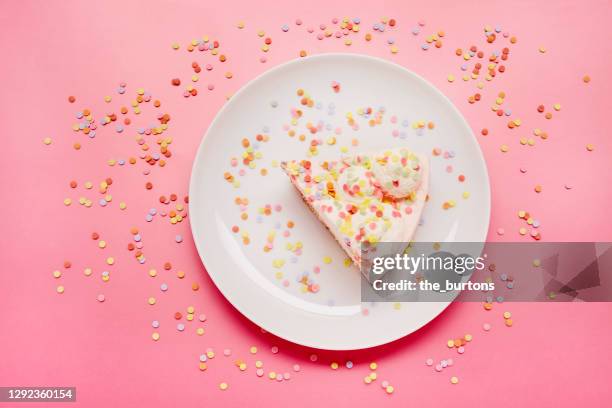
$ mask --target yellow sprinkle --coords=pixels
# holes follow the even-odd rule
[[[219,384],[219,388],[224,391],[228,389],[228,384],[224,382],[223,382]]]
[[[594,146],[591,144],[587,144],[586,147],[587,151],[592,151],[594,150]]]
[[[366,376],[365,378],[364,376],[364,383],[369,384],[372,382],[372,378],[371,380],[370,376]]]
[[[52,139],[49,137],[47,137],[43,139],[43,143],[46,145],[50,145],[52,143]]]
[[[376,372],[371,372],[369,375],[370,379],[373,381],[377,379],[377,375]]]
[[[541,265],[541,261],[538,259],[534,259],[532,263],[533,266],[536,267],[540,267]]]
[[[451,83],[455,81],[455,76],[451,74],[450,73],[447,77],[448,82],[452,82]]]
[[[156,299],[154,297],[150,297],[149,299],[148,297],[148,304],[151,305],[155,305],[156,303]]]
[[[84,275],[86,276],[90,276],[92,273],[92,269],[90,268],[85,268],[84,271]]]
[[[113,265],[115,262],[114,258],[113,257],[109,257],[106,259],[106,263],[109,265]]]
[[[539,47],[539,51],[540,53],[544,53],[546,52],[546,48],[542,46]]]
[[[392,394],[394,391],[394,387],[390,385],[386,387],[385,390],[387,394]]]
[[[199,364],[199,368],[201,371],[205,371],[207,368],[207,364],[203,362],[200,362]]]
[[[54,278],[60,278],[61,276],[61,272],[59,270],[55,270],[54,272],[53,270],[53,274]]]
[[[449,348],[453,348],[454,346],[454,342],[451,338],[451,340],[448,340],[447,343],[447,347]]]
[[[337,362],[332,362],[330,366],[332,368],[330,369],[337,370],[339,366]]]
[[[249,350],[251,354],[256,354],[258,350],[257,347],[253,346],[249,348],[251,349]]]
[[[269,379],[275,379],[276,377],[276,373],[274,371],[270,371],[268,375]]]
[[[330,264],[332,262],[332,258],[328,256],[326,256],[323,258],[323,262],[326,264]]]
[[[124,202],[120,202],[119,207],[121,210],[125,210],[127,207],[126,203]]]
[[[559,111],[561,110],[561,105],[558,103],[557,103],[553,105],[554,110]]]
[[[511,319],[507,319],[505,320],[505,324],[507,327],[511,327],[513,324],[513,320]]]
[[[63,286],[62,287],[61,285],[56,288],[57,293],[61,294],[64,293],[64,289],[65,290]]]
[[[371,364],[370,362],[369,368],[372,370],[376,370],[377,368],[378,367],[376,362],[372,362]]]
[[[198,328],[196,331],[197,334],[201,336],[202,335],[203,335],[205,331],[204,330],[203,328]]]
[[[451,376],[450,382],[453,384],[457,384],[459,381],[458,377],[454,376],[452,378]]]
[[[158,341],[160,337],[160,334],[156,332],[152,333],[152,338],[154,341]]]
[[[100,240],[98,244],[99,248],[103,248],[102,249],[106,247],[106,242],[104,240]]]
[[[73,201],[69,198],[65,198],[63,202],[65,206],[70,206],[72,202]]]
[[[509,147],[508,146],[504,144],[504,146],[503,144],[500,148],[501,152],[505,152],[504,153],[509,151]]]

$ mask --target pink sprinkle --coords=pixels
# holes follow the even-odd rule
[[[434,361],[432,361],[434,360],[430,358],[426,360],[426,365],[428,366],[432,366]]]
[[[283,282],[283,286],[286,287],[287,287],[291,284],[290,283],[288,280],[284,280]]]
[[[486,331],[490,331],[491,329],[491,325],[487,323],[484,323],[483,326],[483,330]]]
[[[497,234],[500,235],[500,236],[505,234],[505,232],[504,228],[498,228],[497,230]]]
[[[100,294],[97,296],[97,300],[100,302],[104,302],[105,300],[105,296],[104,294]]]
[[[435,370],[438,372],[441,372],[443,368],[440,364],[439,364],[435,366]]]
[[[299,372],[301,368],[300,369],[300,365],[296,364],[294,366],[293,364],[293,369],[295,372]]]
[[[316,362],[318,360],[318,356],[315,354],[311,354],[310,357],[310,361],[312,362]]]
[[[256,374],[258,377],[262,377],[264,374],[264,370],[261,368],[260,368],[256,370]]]
[[[273,346],[271,349],[271,351],[273,354],[277,354],[279,352],[279,348],[277,346]]]
[[[465,352],[465,348],[462,346],[458,348],[457,351],[459,354],[463,354]]]
[[[382,388],[386,388],[389,384],[389,382],[385,380],[384,382],[383,380],[381,384]]]

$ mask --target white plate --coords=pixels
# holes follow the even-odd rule
[[[352,153],[402,145],[431,156],[430,198],[415,239],[426,242],[483,242],[489,229],[490,193],[487,171],[479,146],[464,118],[446,97],[422,78],[402,67],[377,58],[352,54],[324,54],[288,62],[272,69],[247,84],[217,114],[199,148],[192,171],[190,187],[190,220],[196,246],[209,274],[221,292],[241,313],[264,329],[282,338],[303,345],[325,349],[343,350],[367,348],[387,343],[413,332],[429,322],[445,309],[448,303],[360,304],[360,273],[353,267],[344,266],[345,255],[330,235],[303,203],[287,177],[272,161],[305,158],[311,136],[304,125],[309,121],[316,125],[321,121],[325,130],[316,134],[326,142],[338,126],[343,129],[335,145],[323,144],[316,159],[331,159],[341,156],[341,146],[349,146]],[[240,158],[244,150],[240,141],[246,137],[253,142],[257,133],[269,135],[270,141],[259,143],[258,150],[263,156],[255,169],[229,165],[232,157]],[[304,110],[298,129],[305,132],[307,142],[299,142],[298,135],[290,137],[284,127],[291,124],[291,107]],[[382,125],[371,127],[358,113],[358,108],[385,109]],[[320,287],[319,293],[302,292],[298,278],[304,270]],[[309,108],[300,105],[295,91],[302,87],[315,102],[315,107]],[[236,197],[248,197],[248,220],[242,221],[240,208],[234,201]],[[416,131],[411,124],[420,120],[435,122],[434,130]],[[303,242],[303,252],[298,257],[286,249],[286,244]],[[262,251],[271,230],[276,231],[273,251]],[[357,131],[348,126],[346,115],[350,110],[361,126]],[[229,170],[241,184],[237,189],[223,177]],[[454,157],[432,156],[435,147],[454,153]],[[283,236],[288,219],[296,222],[288,238]],[[272,204],[272,215],[258,215],[258,209]],[[442,205],[445,200],[456,200],[455,208],[443,210]],[[251,243],[244,246],[241,234],[248,231]],[[286,261],[280,270],[272,265],[277,258]],[[340,82],[340,93],[333,92],[332,81]],[[459,173],[467,176],[464,184],[457,181]],[[242,230],[237,234],[231,231],[235,224]],[[359,140],[359,146],[351,147],[352,139]],[[327,255],[333,259],[329,264],[322,262]],[[259,173],[264,167],[269,171],[265,177]],[[468,199],[461,198],[464,191],[471,193]],[[242,168],[246,171],[242,177],[237,171]],[[283,205],[279,212],[274,209],[277,204]],[[314,273],[315,266],[320,266],[320,273]]]

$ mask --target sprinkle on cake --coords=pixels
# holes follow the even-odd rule
[[[418,225],[420,216],[427,196],[429,169],[428,159],[405,148],[397,148],[382,151],[366,153],[340,158],[339,160],[314,163],[308,160],[283,162],[281,165],[307,204],[334,236],[356,265],[361,265],[361,243],[394,242],[407,242],[411,240]]]

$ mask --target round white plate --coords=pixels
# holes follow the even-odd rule
[[[250,82],[231,98],[216,116],[200,146],[193,167],[190,186],[190,220],[196,247],[209,274],[221,292],[241,313],[264,329],[286,340],[316,348],[340,350],[359,349],[385,344],[413,332],[429,322],[445,309],[448,303],[360,303],[360,271],[344,263],[346,256],[331,236],[304,204],[287,177],[276,164],[282,160],[306,158],[311,138],[320,138],[323,142],[314,161],[341,157],[343,146],[351,154],[401,145],[431,157],[430,195],[415,240],[426,242],[484,242],[488,230],[490,209],[490,194],[487,170],[478,144],[465,120],[449,100],[428,82],[401,66],[376,58],[352,54],[324,54],[288,62],[272,69]],[[260,158],[255,160],[256,168],[252,169],[242,164],[243,138],[248,138]],[[384,114],[380,125],[370,126],[360,112],[369,107]],[[304,274],[321,288],[317,293],[305,291],[300,279]],[[296,92],[301,87],[314,102],[313,108],[302,106]],[[297,126],[292,125],[292,109],[300,109],[304,112]],[[263,249],[272,230],[275,234],[272,250],[265,253]],[[434,129],[415,129],[413,123],[435,123]],[[349,111],[360,127],[356,131],[346,122]],[[302,242],[302,250],[298,256],[287,248]],[[322,129],[313,136],[307,128],[307,122]],[[237,197],[249,199],[246,209],[235,203]],[[456,207],[443,211],[442,204],[453,199]],[[256,134],[269,135],[268,142],[256,142]],[[239,188],[224,178],[225,172],[231,173]],[[340,85],[340,92],[335,92],[331,85],[336,80]],[[243,233],[247,233],[251,243],[243,244]],[[465,183],[458,182],[458,174],[466,175]],[[231,158],[238,158],[238,166],[231,166]],[[249,215],[247,221],[240,218],[243,211]],[[295,223],[295,228],[286,228],[289,220]],[[440,148],[441,155],[432,155],[435,148]],[[286,129],[296,129],[292,138]],[[336,139],[335,144],[327,143],[333,135]],[[231,230],[234,226],[241,228],[237,234]],[[261,168],[267,169],[267,175],[260,175]],[[305,141],[299,141],[299,134],[305,134]],[[266,204],[272,210],[265,215]]]

